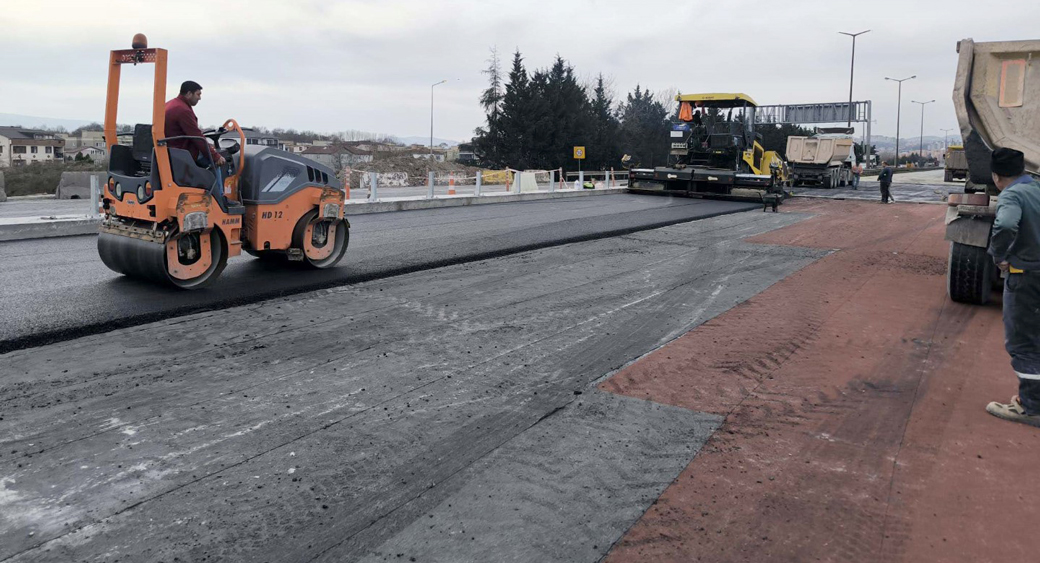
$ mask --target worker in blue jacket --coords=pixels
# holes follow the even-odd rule
[[[1008,148],[999,148],[992,152],[991,161],[992,179],[1000,193],[988,251],[1006,277],[1003,299],[1003,319],[1005,330],[1005,346],[1019,381],[1019,393],[1006,404],[992,402],[987,407],[987,412],[1004,419],[1040,427],[1040,183],[1032,176],[1025,173],[1023,152]]]

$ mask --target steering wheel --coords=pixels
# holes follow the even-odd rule
[[[228,132],[224,127],[219,127],[221,128],[203,130],[202,135],[212,141],[215,147],[219,148],[219,143],[220,137],[224,134]]]

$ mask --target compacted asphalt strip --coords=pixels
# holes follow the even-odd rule
[[[722,417],[597,391],[595,382],[816,261],[830,251],[746,243],[744,239],[802,221],[805,214],[752,211],[416,272],[215,311],[207,311],[0,355],[0,561],[599,561],[697,454]],[[390,229],[383,236],[413,240],[414,234]]]
[[[213,287],[189,293],[130,279],[108,270],[97,256],[95,236],[70,237],[0,243],[0,319],[0,352],[36,345],[193,312],[255,302],[270,298],[571,242],[596,239],[757,208],[758,204],[623,194],[605,196],[352,216],[351,242],[344,261],[335,269],[316,271],[283,265],[263,263],[248,256],[233,259]]]

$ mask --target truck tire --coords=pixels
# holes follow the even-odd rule
[[[988,302],[991,293],[995,266],[992,259],[983,248],[953,242],[951,243],[947,277],[948,285],[948,294],[953,301],[970,304],[983,305]]]
[[[844,168],[839,171],[839,187],[843,187],[847,186],[848,182],[848,177]]]
[[[952,170],[948,169],[947,169],[944,174],[944,182],[949,182],[953,181],[953,174]]]

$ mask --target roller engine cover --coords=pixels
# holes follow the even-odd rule
[[[244,203],[251,204],[270,204],[279,202],[308,185],[325,185],[343,190],[343,183],[337,179],[333,170],[327,166],[301,156],[270,147],[247,145],[244,150],[245,154],[245,166],[240,182],[240,193]]]

